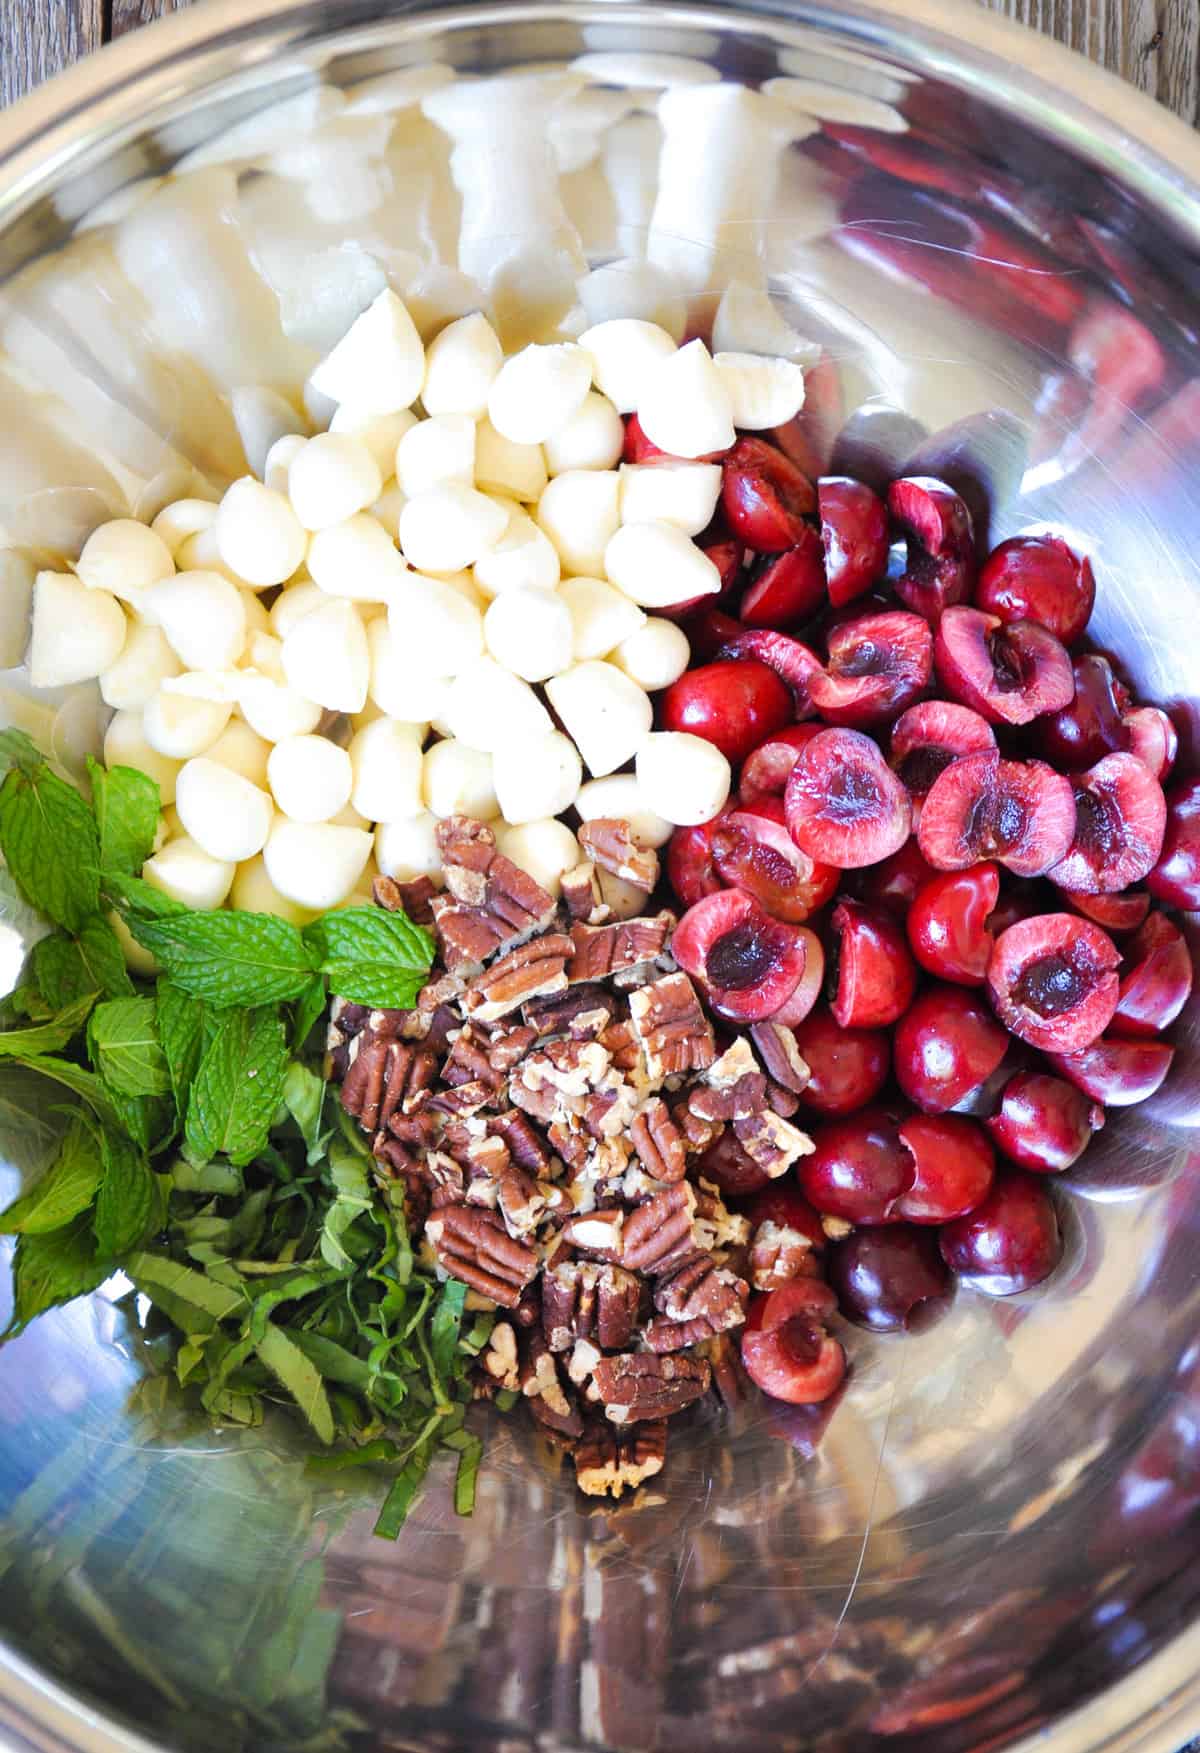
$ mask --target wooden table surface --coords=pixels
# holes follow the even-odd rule
[[[982,5],[1023,21],[1082,52],[1158,99],[1192,124],[1200,123],[1200,0],[978,0]],[[36,83],[103,43],[168,12],[182,8],[192,0],[0,0],[0,101],[9,102]]]

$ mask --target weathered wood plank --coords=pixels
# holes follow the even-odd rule
[[[100,45],[103,39],[105,0],[0,0],[0,102],[8,105],[36,85]]]
[[[1200,119],[1200,0],[979,0],[980,4],[1052,36],[1137,86],[1195,126]]]
[[[181,10],[189,4],[191,0],[111,0],[111,36],[116,37],[169,13]]]

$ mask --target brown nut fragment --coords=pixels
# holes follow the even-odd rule
[[[751,1026],[750,1035],[763,1066],[770,1078],[782,1088],[795,1094],[801,1094],[810,1080],[810,1068],[800,1053],[792,1029],[767,1020]]]
[[[594,863],[589,858],[561,876],[561,895],[568,919],[598,924],[608,915],[604,904]]]
[[[799,1157],[812,1153],[815,1148],[812,1138],[767,1108],[758,1113],[733,1120],[733,1131],[745,1151],[769,1178],[779,1178]]]
[[[634,1428],[621,1430],[605,1423],[589,1423],[572,1454],[578,1488],[587,1495],[620,1497],[626,1489],[631,1489],[661,1472],[665,1462],[667,1439],[666,1421],[640,1423]]]
[[[616,1425],[668,1418],[694,1402],[709,1388],[711,1376],[709,1365],[703,1360],[681,1355],[660,1356],[647,1353],[624,1353],[602,1358],[593,1373],[593,1380],[600,1393],[606,1417]]]
[[[494,833],[486,824],[452,816],[438,825],[437,842],[442,855],[447,894],[431,900],[435,929],[445,966],[452,973],[473,973],[494,953],[506,951],[551,925],[555,912],[554,899],[527,874],[497,851]]]
[[[820,1267],[811,1238],[796,1229],[767,1220],[760,1224],[754,1232],[749,1253],[749,1268],[754,1289],[769,1292],[798,1277],[820,1277]]]
[[[689,1104],[689,1097],[684,1095],[673,1103],[671,1109],[672,1118],[684,1142],[686,1151],[690,1154],[703,1152],[719,1138],[724,1130],[724,1123],[707,1120],[692,1113]]]
[[[656,888],[659,878],[659,858],[654,850],[638,843],[627,820],[613,818],[595,818],[580,825],[577,836],[579,843],[599,868],[649,895]]]
[[[356,1038],[357,1050],[345,1074],[341,1088],[341,1100],[344,1110],[359,1121],[364,1130],[371,1132],[377,1129],[383,1094],[389,1042],[361,1036]]]
[[[615,999],[599,984],[577,984],[567,991],[528,1001],[522,1008],[523,1018],[538,1037],[565,1033],[575,1040],[587,1040],[599,1037],[612,1021],[616,1006]]]
[[[559,1438],[575,1439],[583,1433],[583,1421],[573,1392],[563,1384],[556,1361],[539,1332],[531,1329],[524,1338],[525,1359],[520,1368],[520,1386],[534,1416],[543,1427]]]
[[[620,1019],[607,1026],[597,1038],[609,1053],[614,1068],[629,1076],[636,1076],[643,1064],[643,1054],[640,1042],[631,1021],[627,1019]]]
[[[694,987],[686,974],[675,972],[632,992],[629,1000],[632,1025],[644,1051],[649,1077],[658,1084],[669,1077],[706,1069],[717,1056],[712,1028],[704,1014]]]
[[[484,1370],[499,1389],[517,1390],[520,1383],[516,1333],[511,1323],[498,1321],[493,1326],[486,1351],[482,1360]]]
[[[432,925],[434,917],[432,903],[439,892],[438,887],[427,874],[402,882],[385,875],[378,875],[373,883],[372,894],[376,904],[391,912],[403,912],[411,922],[427,927]]]
[[[655,1272],[684,1243],[693,1244],[693,1215],[696,1203],[695,1191],[685,1182],[679,1182],[656,1194],[625,1218],[621,1260],[626,1269],[643,1272]]]
[[[573,951],[566,971],[571,984],[614,977],[618,984],[640,983],[651,978],[655,970],[670,965],[666,944],[676,923],[674,915],[665,911],[653,917],[640,916],[616,923],[595,926],[577,921],[571,928]]]
[[[560,1191],[552,1186],[539,1184],[528,1172],[511,1165],[498,1184],[497,1204],[510,1235],[517,1237],[531,1235],[543,1220],[549,1210],[560,1205],[564,1197]]]
[[[564,1223],[562,1233],[564,1243],[593,1258],[614,1263],[622,1259],[623,1230],[627,1216],[622,1209],[614,1207],[571,1215]]]
[[[500,1305],[513,1308],[520,1300],[521,1294],[537,1274],[539,1262],[536,1252],[524,1243],[509,1236],[501,1219],[490,1209],[451,1204],[437,1211],[428,1221],[424,1233],[433,1246],[442,1269]]]
[[[566,990],[566,961],[572,950],[571,940],[559,934],[548,934],[523,944],[498,960],[470,981],[464,1001],[467,1011],[481,1022],[495,1021],[518,1008],[529,999]]]
[[[745,1306],[749,1291],[748,1285],[734,1273],[718,1265],[711,1257],[701,1256],[668,1277],[659,1279],[654,1291],[654,1306],[667,1318],[676,1322],[687,1322],[702,1319],[709,1323],[711,1334],[741,1325],[745,1318]]]
[[[633,1144],[641,1163],[651,1177],[663,1183],[673,1183],[683,1179],[687,1166],[684,1139],[665,1103],[657,1096],[648,1101],[634,1120],[630,1129]]]
[[[514,1108],[487,1118],[488,1131],[503,1141],[516,1164],[540,1177],[550,1169],[551,1153],[541,1136],[525,1115]]]
[[[593,1340],[604,1350],[619,1350],[631,1343],[636,1328],[641,1288],[636,1277],[618,1267],[586,1261],[562,1261],[549,1267],[542,1278],[542,1330],[551,1352],[568,1352],[578,1340]]]

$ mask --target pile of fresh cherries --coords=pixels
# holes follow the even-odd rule
[[[1141,1102],[1161,1087],[1174,1053],[1163,1037],[1191,991],[1192,961],[1180,927],[1151,903],[1200,908],[1200,779],[1163,791],[1178,749],[1174,725],[1160,707],[1136,704],[1106,658],[1081,648],[1096,592],[1091,564],[1054,534],[1019,535],[979,557],[964,499],[932,477],[894,480],[886,497],[847,477],[812,481],[780,447],[746,436],[726,455],[719,521],[701,540],[723,573],[720,603],[682,609],[696,664],[662,697],[662,725],[711,739],[739,772],[736,795],[714,820],[674,833],[666,869],[684,912],[673,953],[730,1024],[788,1027],[811,1074],[799,1101],[816,1146],[784,1183],[768,1181],[727,1131],[701,1168],[753,1219],[797,1231],[811,1243],[808,1273],[756,1299],[742,1340],[745,1364],[767,1393],[797,1402],[824,1399],[842,1379],[845,1358],[822,1324],[833,1309],[876,1331],[923,1327],[947,1307],[956,1277],[996,1296],[1025,1291],[1053,1272],[1063,1245],[1046,1178],[1076,1164],[1110,1107]],[[646,460],[633,422],[629,449]]]

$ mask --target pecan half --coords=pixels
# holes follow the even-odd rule
[[[629,821],[613,818],[595,818],[582,824],[577,835],[580,844],[597,866],[648,895],[656,888],[659,878],[659,860],[656,851],[636,842]]]
[[[668,1424],[664,1421],[642,1423],[631,1429],[617,1429],[606,1423],[592,1423],[586,1427],[572,1454],[578,1488],[588,1495],[620,1497],[626,1489],[631,1489],[661,1472],[665,1462]]]
[[[616,1002],[604,988],[597,984],[576,984],[567,991],[528,1001],[522,1008],[522,1016],[538,1037],[563,1033],[580,1040],[597,1038],[608,1028],[615,1014]]]
[[[567,970],[568,978],[572,983],[618,977],[636,973],[639,979],[648,978],[656,965],[670,964],[666,954],[667,941],[676,922],[673,914],[665,911],[653,917],[638,917],[616,923],[597,926],[576,922],[571,929],[573,952]]]
[[[616,1425],[668,1418],[694,1402],[709,1388],[711,1376],[709,1365],[703,1360],[681,1355],[662,1356],[647,1353],[624,1353],[602,1358],[593,1371],[593,1380],[600,1393],[606,1416]]]
[[[621,1263],[634,1271],[655,1272],[682,1243],[694,1241],[692,1224],[696,1201],[694,1190],[685,1182],[680,1182],[658,1193],[627,1215],[623,1228]]]
[[[473,972],[491,955],[511,948],[534,933],[546,930],[554,918],[555,902],[530,876],[497,851],[494,833],[485,824],[454,816],[438,824],[437,839],[443,862],[447,894],[431,900],[434,923],[444,962],[450,972]]]
[[[542,1279],[542,1330],[552,1353],[569,1351],[578,1339],[592,1339],[604,1350],[620,1350],[629,1344],[634,1336],[640,1300],[640,1286],[636,1277],[620,1268],[587,1261],[563,1261],[548,1268]]]
[[[785,1090],[799,1095],[806,1087],[810,1079],[810,1068],[800,1053],[791,1029],[768,1020],[751,1026],[750,1034],[763,1066],[771,1079]]]
[[[595,865],[588,859],[562,875],[561,882],[562,899],[568,916],[573,921],[599,922],[606,911],[602,898]]]
[[[667,1278],[660,1279],[654,1294],[654,1304],[664,1319],[650,1323],[645,1334],[646,1343],[652,1351],[663,1353],[679,1350],[744,1323],[748,1285],[733,1272],[717,1266],[711,1257],[701,1255]]]
[[[398,881],[386,875],[378,875],[373,883],[372,894],[376,904],[391,912],[403,912],[412,922],[427,926],[433,923],[432,901],[439,891],[431,876],[422,875],[407,881]]]
[[[443,1269],[500,1305],[513,1308],[519,1301],[522,1292],[537,1274],[539,1262],[536,1252],[526,1244],[509,1236],[500,1217],[486,1208],[451,1205],[438,1210],[427,1222],[425,1232]]]
[[[470,981],[465,999],[466,1010],[482,1022],[498,1020],[532,998],[564,990],[567,986],[566,963],[572,949],[571,940],[558,934],[550,934],[523,944],[498,960]]]
[[[657,1181],[671,1184],[682,1179],[687,1167],[684,1140],[665,1103],[657,1096],[648,1101],[633,1121],[630,1131],[635,1150],[647,1173]]]
[[[542,1138],[524,1114],[513,1109],[486,1118],[489,1132],[502,1139],[515,1163],[540,1177],[550,1168],[551,1154]]]
[[[811,1238],[796,1229],[767,1220],[760,1224],[754,1232],[749,1254],[749,1267],[754,1288],[767,1293],[796,1278],[820,1276],[820,1269]]]
[[[634,991],[629,997],[631,1021],[644,1050],[649,1075],[656,1082],[687,1072],[704,1070],[717,1056],[712,1028],[704,1014],[692,983],[686,974],[676,972]]]
[[[573,1214],[564,1223],[562,1233],[564,1243],[594,1258],[614,1263],[622,1258],[623,1231],[626,1213],[618,1207]]]

